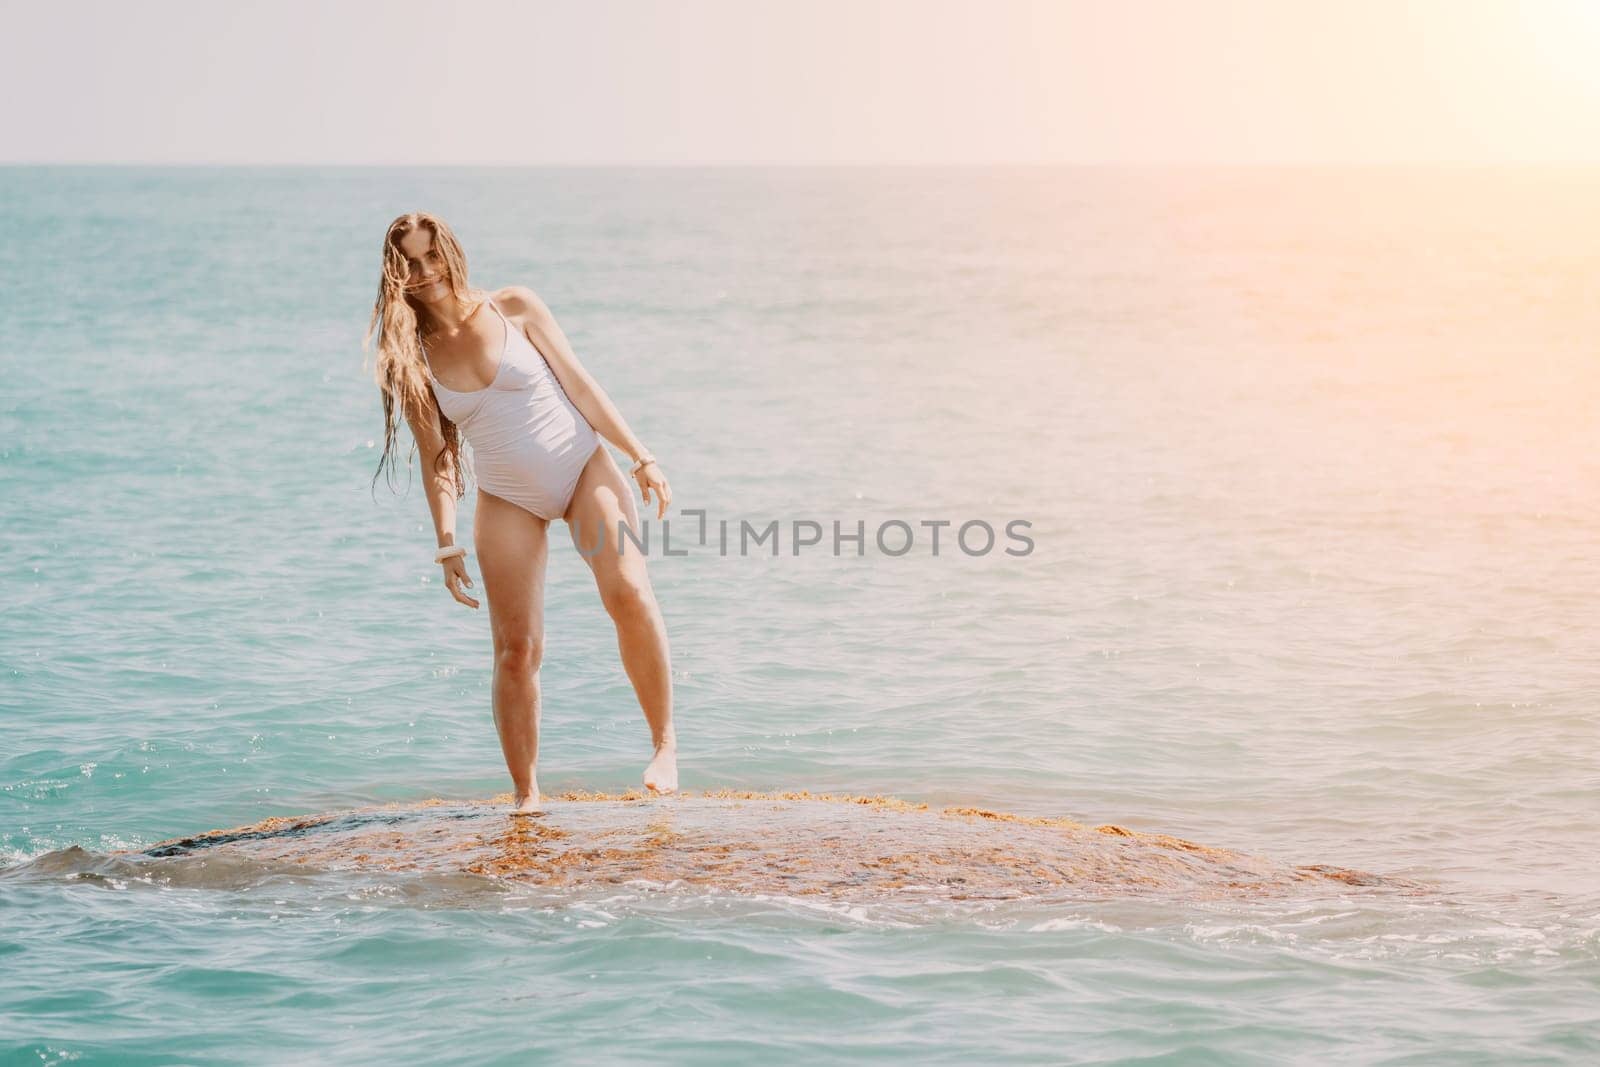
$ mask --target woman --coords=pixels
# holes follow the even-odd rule
[[[615,624],[621,657],[651,731],[655,754],[644,772],[644,785],[662,795],[677,791],[670,660],[664,623],[649,581],[644,554],[635,543],[625,552],[619,522],[638,536],[638,513],[624,477],[600,436],[622,448],[634,461],[630,472],[647,504],[654,493],[661,519],[672,498],[667,479],[600,386],[581,365],[549,310],[531,289],[515,285],[489,293],[469,288],[465,255],[447,224],[432,215],[416,211],[393,220],[384,239],[382,278],[364,349],[378,336],[376,371],[385,411],[385,448],[378,470],[392,463],[397,410],[402,412],[421,451],[445,587],[456,600],[476,610],[462,546],[455,546],[456,501],[464,496],[462,438],[472,445],[478,490],[473,539],[489,602],[494,659],[492,699],[494,719],[514,786],[514,814],[541,811],[536,769],[541,704],[539,674],[543,645],[543,596],[549,522],[561,518],[595,577],[602,602]]]

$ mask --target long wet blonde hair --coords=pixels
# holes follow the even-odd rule
[[[409,269],[399,242],[418,229],[429,231],[445,265],[446,281],[459,305],[473,307],[487,295],[469,287],[466,257],[457,238],[443,220],[427,212],[413,212],[397,217],[390,224],[383,240],[382,267],[377,297],[362,347],[364,353],[371,349],[374,336],[377,340],[374,375],[381,392],[384,415],[384,450],[372,483],[388,466],[391,476],[396,466],[394,443],[402,412],[426,419],[431,410],[436,413],[445,445],[436,462],[435,473],[442,474],[453,484],[458,501],[465,493],[465,464],[458,427],[439,409],[431,388],[422,351],[419,306],[413,302],[408,289]]]

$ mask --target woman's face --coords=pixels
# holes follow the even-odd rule
[[[433,234],[425,229],[419,228],[403,237],[399,243],[400,250],[407,258],[408,273],[407,288],[411,296],[425,303],[440,301],[449,293],[445,265],[442,257],[435,247]]]

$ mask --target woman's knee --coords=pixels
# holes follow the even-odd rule
[[[601,584],[601,598],[608,614],[616,621],[634,618],[649,612],[654,607],[654,598],[648,579],[645,575],[631,572],[624,572],[609,578]]]
[[[495,665],[498,670],[531,676],[538,671],[542,663],[544,640],[542,635],[525,633],[497,638],[495,650]]]

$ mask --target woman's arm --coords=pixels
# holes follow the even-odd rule
[[[604,390],[581,364],[550,310],[532,289],[522,286],[512,286],[496,294],[500,303],[512,311],[524,326],[525,334],[546,359],[569,398],[600,435],[626,452],[632,461],[637,462],[647,451],[628,426],[624,418]]]
[[[450,458],[443,456],[446,449],[436,403],[430,401],[427,411],[417,411],[412,404],[406,404],[405,417],[417,442],[422,459],[424,480],[428,502],[439,548],[455,545],[456,519],[457,514],[455,488],[450,476]],[[456,600],[476,609],[480,603],[462,592],[462,586],[473,584],[465,570],[463,557],[457,556],[444,561],[445,586]],[[444,471],[438,470],[441,457],[445,460]]]

